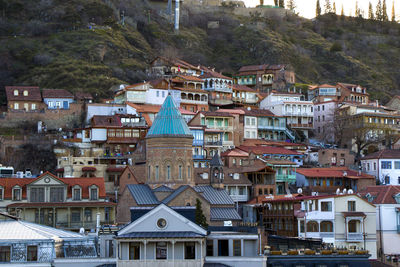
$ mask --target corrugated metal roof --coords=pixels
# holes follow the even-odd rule
[[[154,189],[153,188],[153,192],[171,192],[175,191],[171,188],[167,186],[163,185],[162,185],[158,187]]]
[[[5,221],[0,221],[0,240],[53,240],[56,238],[67,239],[71,239],[84,238],[83,236],[77,233],[71,232],[50,227],[19,220],[7,220]]]
[[[144,184],[129,184],[131,185],[127,185],[127,186],[133,197],[138,205],[156,205],[160,203],[157,199],[149,186]]]
[[[185,231],[180,232],[174,231],[168,232],[162,231],[158,232],[137,232],[125,234],[119,236],[117,237],[124,238],[187,238],[204,237],[204,235],[198,233],[187,231]]]
[[[198,185],[200,186],[195,186],[194,188],[196,192],[202,193],[203,197],[212,205],[232,205],[235,203],[224,189],[216,189],[209,185],[202,186]]]
[[[210,209],[210,219],[213,220],[240,220],[242,219],[238,213],[235,208],[216,207]]]
[[[171,201],[182,192],[188,188],[190,186],[186,185],[183,185],[178,188],[172,193],[169,196],[162,200],[162,203],[167,204]]]
[[[195,212],[196,208],[191,206],[185,206],[183,207],[169,207],[171,208],[178,213],[191,221],[195,223]],[[132,207],[130,208],[131,216],[131,222],[133,222],[150,211],[156,207]]]
[[[171,95],[168,95],[165,100],[152,125],[147,134],[146,138],[159,137],[187,137],[194,138],[190,130],[181,115],[173,100]]]

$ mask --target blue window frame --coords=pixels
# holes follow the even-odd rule
[[[381,168],[384,169],[392,169],[392,162],[390,161],[381,161]]]

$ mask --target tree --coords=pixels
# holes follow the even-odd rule
[[[343,18],[344,14],[344,7],[342,3],[341,10],[341,15]]]
[[[392,15],[391,20],[392,22],[396,22],[395,7],[395,1],[393,0],[392,9]]]
[[[296,7],[295,0],[288,0],[287,8],[292,11],[294,12],[294,11]]]
[[[320,16],[321,14],[321,8],[319,0],[317,0],[316,5],[316,17]]]
[[[376,20],[382,21],[383,14],[382,13],[382,4],[381,0],[379,0],[377,4],[375,14]]]
[[[388,18],[387,9],[386,0],[383,0],[382,11],[382,21],[386,21],[390,20]]]
[[[361,10],[358,5],[358,1],[356,1],[355,6],[355,17],[359,17],[363,15],[362,14]]]
[[[332,11],[330,0],[325,0],[325,8],[324,12],[327,13],[331,13]]]
[[[283,0],[279,0],[279,7],[280,7],[284,8],[285,6],[285,1]]]
[[[274,5],[276,6],[280,5],[278,3],[278,0],[274,0]]]
[[[196,224],[204,228],[207,228],[208,226],[207,220],[203,212],[202,208],[202,204],[198,198],[196,200],[195,220]]]
[[[336,4],[337,3],[333,2],[333,13],[337,14],[336,13]]]
[[[372,3],[370,1],[369,3],[368,18],[368,19],[373,20],[375,19],[373,11]]]

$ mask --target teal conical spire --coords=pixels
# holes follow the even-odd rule
[[[168,95],[165,100],[152,125],[147,134],[146,138],[163,137],[193,137],[191,132],[183,118],[178,108],[176,107],[171,95]]]

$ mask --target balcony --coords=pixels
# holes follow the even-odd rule
[[[313,129],[313,124],[311,123],[309,124],[290,124],[291,129],[292,128],[307,129]]]
[[[203,261],[202,259],[192,260],[172,259],[168,259],[170,260],[118,260],[117,265],[119,267],[151,267],[155,266],[172,267],[202,267],[203,265]]]
[[[203,101],[199,100],[185,99],[181,99],[181,105],[182,103],[185,104],[192,104],[207,105],[208,103],[208,101],[207,100]]]
[[[205,145],[208,146],[222,146],[222,141],[205,141]]]
[[[286,182],[291,183],[296,182],[296,175],[290,174],[276,174],[276,182]]]
[[[319,239],[326,238],[334,238],[334,232],[307,232],[306,235],[303,231],[303,233],[299,233],[299,237],[305,238],[304,237],[306,236],[308,238],[315,238]]]
[[[203,155],[193,155],[193,159],[197,160],[204,159],[205,159],[205,156]]]
[[[203,146],[204,142],[203,140],[198,140],[194,139],[193,142],[193,144],[191,145],[196,146]]]
[[[217,124],[212,125],[209,124],[206,126],[210,129],[214,129],[222,131],[227,131],[231,132],[233,131],[233,127],[232,126],[216,125]]]
[[[235,203],[236,202],[246,202],[250,199],[248,199],[248,195],[229,195]]]
[[[286,127],[285,125],[276,125],[278,126],[272,125],[258,125],[258,129],[261,130],[266,130],[281,131],[285,131]]]
[[[232,99],[227,99],[215,98],[211,98],[210,96],[209,100],[209,104],[214,105],[229,105],[233,104],[233,103]]]
[[[222,144],[224,146],[233,146],[234,145],[233,141],[223,141]]]
[[[363,234],[361,233],[347,233],[347,241],[354,242],[360,242],[364,240],[363,238]]]
[[[320,232],[320,237],[323,238],[334,238],[334,233],[332,232]]]

